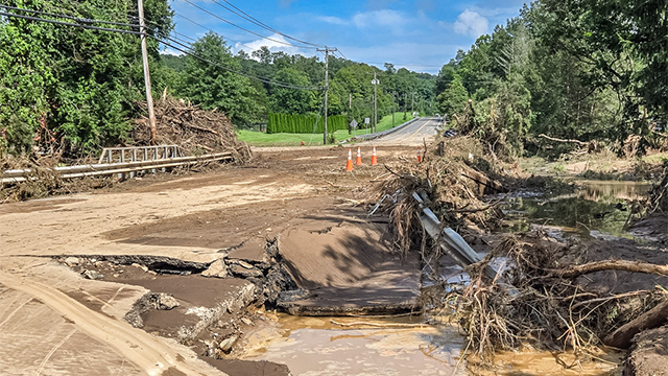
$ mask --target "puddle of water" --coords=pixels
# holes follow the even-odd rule
[[[414,324],[422,322],[422,318],[412,317],[385,319],[370,318],[314,317],[302,317],[278,314],[279,329],[264,329],[260,330],[262,338],[256,338],[255,342],[263,345],[246,354],[246,359],[271,361],[286,364],[294,376],[349,375],[369,376],[374,375],[408,376],[419,375],[486,375],[541,376],[546,375],[621,376],[621,371],[617,366],[621,359],[622,353],[596,353],[598,360],[576,359],[572,354],[542,351],[500,352],[496,354],[493,369],[480,369],[460,358],[466,344],[464,338],[459,335],[457,328],[447,324],[417,328],[374,328],[367,326],[360,329],[346,330],[330,321],[348,324],[361,321],[380,325],[389,324]]]
[[[611,236],[632,238],[632,235],[623,230],[630,213],[630,204],[639,199],[650,189],[650,185],[634,182],[584,181],[575,182],[581,187],[576,193],[566,195],[537,197],[516,197],[509,200],[506,213],[510,219],[511,226],[506,231],[513,232],[528,231],[532,225],[543,225],[548,231],[552,230],[554,236],[559,236],[559,232],[582,237],[598,237],[607,235]]]
[[[622,353],[605,353],[597,354],[597,359],[582,357],[578,360],[573,354],[542,351],[525,351],[523,352],[500,352],[495,355],[495,365],[492,370],[484,370],[475,373],[481,376],[551,376],[556,375],[571,376],[622,376],[622,369],[616,365],[622,361]]]
[[[322,375],[383,375],[402,376],[425,375],[466,375],[465,364],[460,364],[456,370],[464,340],[452,326],[411,328],[368,328],[346,330],[342,327],[331,323],[329,318],[298,317],[281,315],[279,321],[285,331],[283,337],[270,341],[262,353],[249,357],[249,359],[274,361],[288,365],[293,375],[311,376]],[[330,318],[340,323],[371,322],[376,324],[415,323],[415,318],[384,320],[369,318]]]

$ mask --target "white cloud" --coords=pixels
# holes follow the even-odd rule
[[[458,17],[454,25],[454,29],[456,33],[461,34],[467,34],[474,37],[477,37],[485,33],[487,33],[488,29],[489,23],[488,19],[482,16],[477,12],[466,9]]]
[[[306,56],[314,54],[312,51],[284,44],[285,43],[290,43],[284,37],[278,34],[269,35],[270,40],[262,38],[244,44],[238,43],[235,44],[233,49],[236,54],[238,51],[243,50],[250,55],[253,51],[265,46],[272,52],[282,51],[289,54],[300,54]]]
[[[346,25],[349,23],[348,21],[338,17],[330,16],[320,16],[316,18],[320,21],[336,25]]]
[[[185,54],[181,51],[179,51],[166,47],[165,47],[162,52],[162,54],[178,56],[181,56]]]
[[[357,14],[353,17],[353,21],[358,28],[363,28],[377,26],[384,26],[399,27],[405,24],[408,20],[402,13],[394,10],[385,9],[383,10],[379,10],[360,13]]]

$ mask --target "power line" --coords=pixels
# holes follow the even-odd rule
[[[264,77],[248,74],[212,61],[202,57],[193,52],[191,48],[186,44],[171,38],[165,38],[174,43],[182,46],[192,51],[187,51],[158,37],[147,34],[147,36],[173,49],[225,70],[271,85],[300,90],[320,90],[323,88],[316,86],[307,87],[303,86],[297,86],[286,83],[274,81]],[[68,26],[72,26],[87,29],[137,35],[143,35],[137,31],[117,29],[107,28],[82,24],[72,23],[61,21],[4,12],[0,12],[0,16],[19,18],[38,22],[42,22]],[[30,11],[19,8],[20,11]]]
[[[158,38],[154,37],[153,38],[159,41],[163,44],[177,51],[184,53],[225,70],[271,85],[300,90],[321,90],[323,87],[315,86],[297,86],[286,83],[276,81],[263,77],[241,72],[235,69],[217,63],[200,56],[193,52],[192,53],[192,48],[187,45],[174,40],[172,38],[168,38],[170,41],[190,50],[190,51],[183,50],[183,49]]]
[[[227,10],[248,21],[269,31],[273,32],[293,41],[315,47],[325,47],[324,45],[320,45],[304,41],[297,39],[279,31],[260,21],[255,18],[234,5],[230,1],[222,0],[230,6],[228,7],[215,0],[212,0],[213,2]],[[230,7],[234,8],[235,9],[230,9]]]
[[[281,44],[294,47],[301,48],[305,48],[314,49],[317,47],[301,46],[295,45],[290,43],[268,37],[245,28],[223,18],[188,0],[182,0],[187,3],[199,9],[223,22],[257,36],[261,38]]]
[[[203,25],[186,17],[179,13],[175,12],[174,11],[174,15],[184,19],[185,20],[189,22],[206,30],[208,30],[220,36],[223,38],[235,43],[237,43],[247,48],[252,51],[255,51],[259,49],[253,48],[239,41],[234,40],[227,38],[224,37],[214,30]],[[188,38],[191,39],[193,38]]]
[[[70,15],[58,14],[47,12],[35,10],[25,9],[11,6],[3,4],[0,4],[0,8],[10,9],[12,10],[48,16],[53,17],[68,19],[83,23],[90,24],[94,23],[114,25],[116,26],[137,27],[138,29],[139,25],[137,24],[132,24],[116,22],[100,20],[96,20],[71,16]]]
[[[141,35],[141,33],[137,31],[117,29],[107,28],[101,27],[82,24],[68,23],[68,22],[53,20],[23,15],[11,14],[13,13],[0,12],[0,16],[12,17],[41,22],[45,22],[54,24],[72,26],[88,29],[104,31],[122,33],[128,34]]]

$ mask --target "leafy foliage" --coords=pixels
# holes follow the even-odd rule
[[[139,40],[136,36],[110,33],[12,18],[0,19],[0,103],[0,132],[10,153],[31,152],[33,145],[48,147],[57,143],[69,145],[67,152],[77,154],[90,152],[103,145],[112,144],[124,139],[130,126],[127,119],[133,115],[133,102],[141,97],[143,81],[139,51]],[[38,0],[7,0],[8,5],[57,13],[66,13],[77,17],[129,23],[128,11],[137,7],[132,0],[121,0],[110,3],[99,0],[82,0],[75,5],[70,2]],[[148,32],[157,35],[165,35],[172,29],[171,12],[165,0],[147,0],[146,5],[147,12],[155,22]],[[152,57],[158,57],[157,43],[150,43]],[[154,78],[162,79],[157,73]]]

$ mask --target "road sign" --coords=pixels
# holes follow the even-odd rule
[[[370,125],[370,118],[365,118],[364,121],[364,123],[368,125],[369,123]]]
[[[380,81],[378,79],[373,79],[372,81],[371,79],[371,83],[372,85],[376,85],[380,84]]]
[[[350,125],[352,129],[356,129],[358,125],[358,122],[357,121],[353,119],[350,123]]]

